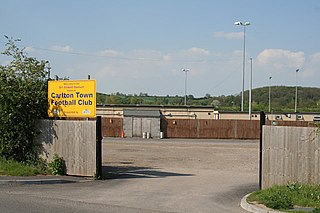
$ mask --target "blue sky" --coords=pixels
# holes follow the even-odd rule
[[[219,1],[209,0],[103,0],[96,1],[72,0],[67,1],[59,0],[13,0],[7,1],[1,0],[0,14],[0,43],[3,50],[6,41],[3,35],[21,39],[20,46],[25,47],[29,56],[50,61],[53,75],[66,76],[72,79],[86,79],[88,74],[97,81],[97,91],[105,93],[115,93],[138,94],[142,92],[152,95],[184,95],[184,84],[185,76],[181,68],[191,69],[188,73],[188,93],[198,97],[210,94],[215,96],[222,95],[238,94],[242,89],[243,27],[233,25],[237,21],[248,21],[252,24],[246,28],[246,60],[245,89],[249,89],[250,57],[253,62],[253,88],[271,85],[280,85],[295,86],[296,69],[301,69],[297,74],[299,86],[319,87],[320,71],[320,0],[245,0],[239,1],[223,0]],[[0,63],[5,64],[11,59],[1,56]]]

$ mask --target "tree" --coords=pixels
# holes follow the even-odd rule
[[[211,95],[207,93],[205,95],[206,100],[207,99],[211,98]]]
[[[219,100],[216,99],[212,101],[211,105],[216,108],[219,108],[221,104]]]
[[[48,73],[45,69],[46,61],[39,61],[36,59],[27,56],[23,48],[22,50],[15,44],[20,40],[15,40],[6,36],[7,39],[6,48],[2,54],[12,58],[12,61],[7,64],[9,65],[0,65],[0,136],[0,155],[8,159],[13,159],[22,162],[37,160],[37,146],[34,142],[34,138],[38,133],[35,126],[37,120],[46,117],[47,113],[47,81]]]

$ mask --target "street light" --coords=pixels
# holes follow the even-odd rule
[[[241,105],[241,111],[245,110],[244,109],[244,84],[245,68],[245,44],[246,44],[245,40],[246,26],[249,26],[250,24],[250,22],[244,22],[244,23],[240,21],[236,21],[238,22],[233,23],[238,26],[243,26],[244,41],[243,42],[243,62],[242,79],[242,88]]]
[[[271,81],[272,77],[270,75],[269,80],[269,113],[271,113]]]
[[[252,73],[253,75],[252,70],[252,58],[250,58],[251,69],[249,70],[251,70],[250,73],[250,82],[249,97],[249,120],[253,119],[252,118]]]
[[[295,80],[296,78],[296,83],[295,98],[295,107],[294,112],[297,113],[297,100],[298,96],[297,98],[298,94],[298,87],[297,89],[298,85],[298,82],[297,75],[299,71],[299,69],[296,69]]]
[[[184,103],[186,107],[187,104],[187,72],[191,71],[188,69],[182,69],[183,72],[185,72],[185,96]]]
[[[50,63],[51,62],[47,61],[46,60],[45,67],[48,71],[48,80],[52,79],[50,77],[50,72],[51,68]]]

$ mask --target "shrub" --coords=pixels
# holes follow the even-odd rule
[[[57,154],[55,153],[53,157],[53,159],[49,164],[49,168],[51,172],[51,174],[56,175],[65,175],[66,173],[66,169],[65,162],[62,157],[61,157]]]
[[[33,139],[38,133],[35,127],[35,121],[40,118],[46,117],[47,111],[47,87],[48,73],[45,69],[46,61],[39,61],[34,58],[27,57],[23,50],[22,50],[14,43],[18,41],[7,37],[8,41],[6,45],[6,50],[1,54],[3,54],[14,59],[6,65],[0,65],[0,133],[0,156],[18,161],[18,162],[37,161],[36,145]]]

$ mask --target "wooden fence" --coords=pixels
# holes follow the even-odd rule
[[[123,118],[109,118],[105,117],[103,118],[102,119],[102,131],[103,137],[120,137],[122,136],[123,126]]]
[[[295,127],[273,126],[263,126],[262,169],[262,188],[264,189],[276,185],[281,185],[293,182],[316,184],[320,184],[320,138],[318,128],[310,127]]]
[[[248,120],[223,120],[201,119],[162,119],[161,124],[161,128],[167,138],[206,138],[229,139],[259,139],[259,121],[255,120],[250,121]]]
[[[41,120],[38,124],[38,128],[41,133],[36,139],[38,143],[42,144],[40,152],[41,156],[50,162],[54,154],[56,153],[65,160],[66,168],[67,175],[90,176],[94,176],[96,172],[96,121],[81,121],[59,120]]]
[[[204,139],[208,138],[219,139],[259,139],[259,133],[260,129],[258,120],[223,120],[201,119],[173,119],[161,118],[161,130],[166,138],[202,138]],[[123,129],[123,118],[102,118],[102,131],[104,137],[121,137]],[[278,122],[267,121],[267,125],[288,126],[312,126],[312,123],[303,121],[276,121]]]

